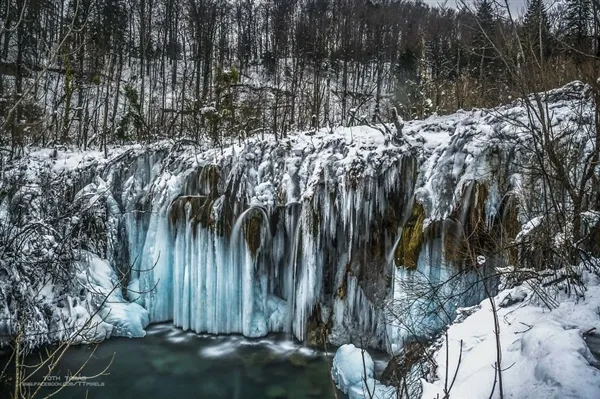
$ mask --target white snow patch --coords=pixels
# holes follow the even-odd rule
[[[594,329],[600,331],[600,286],[598,277],[584,272],[583,278],[588,284],[585,298],[562,297],[558,308],[551,311],[541,307],[532,300],[534,296],[532,290],[527,284],[501,292],[494,300],[496,304],[501,304],[509,295],[520,300],[510,306],[498,308],[498,318],[500,325],[500,342],[502,350],[502,373],[504,398],[538,399],[563,398],[600,398],[600,371],[596,360],[584,340],[584,334]],[[433,382],[422,381],[424,399],[444,397],[445,375],[452,377],[456,374],[456,380],[450,391],[449,398],[490,399],[495,375],[494,367],[497,357],[492,308],[489,300],[484,300],[476,311],[461,322],[451,325],[448,330],[449,346],[443,345],[434,355],[437,365]],[[492,398],[500,398],[497,385]],[[446,364],[447,353],[449,360]]]

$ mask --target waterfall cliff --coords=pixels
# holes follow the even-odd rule
[[[38,150],[5,168],[5,173],[25,180],[28,184],[16,190],[4,189],[1,211],[7,219],[28,187],[41,186],[40,176],[50,174],[66,187],[59,194],[67,203],[82,204],[94,214],[79,231],[86,231],[76,247],[96,259],[105,259],[115,274],[102,284],[119,283],[120,301],[136,307],[123,315],[146,313],[150,322],[172,321],[183,329],[211,333],[240,333],[253,338],[275,331],[291,332],[298,339],[318,344],[325,340],[338,344],[353,341],[393,350],[397,349],[406,335],[429,332],[445,320],[429,316],[416,322],[416,331],[394,322],[388,311],[390,304],[406,301],[406,285],[421,280],[429,282],[444,281],[475,257],[484,257],[491,268],[502,264],[493,257],[500,241],[514,239],[522,220],[518,204],[532,196],[515,162],[523,155],[515,150],[514,140],[526,135],[527,111],[517,103],[491,110],[473,110],[406,123],[400,137],[392,125],[344,127],[298,133],[277,141],[270,137],[213,148],[178,141],[114,148],[106,159],[96,152]],[[556,124],[568,124],[573,104],[582,99],[582,87],[575,84],[562,89],[552,103]],[[483,291],[466,272],[452,289],[463,288],[450,302],[442,306],[447,313],[481,299]],[[143,335],[144,319],[131,326],[115,320],[119,335]],[[422,298],[407,313],[416,317],[430,305]],[[28,191],[35,204],[50,193]],[[10,278],[17,274],[3,266]],[[4,286],[4,298],[12,292]],[[62,297],[73,295],[65,289]],[[8,305],[3,312],[12,313]]]

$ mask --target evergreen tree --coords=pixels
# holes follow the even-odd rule
[[[578,52],[582,52],[586,53],[590,50],[589,35],[589,26],[591,15],[591,5],[590,0],[566,0],[565,7],[565,40],[567,44]]]
[[[475,3],[476,8],[475,17],[476,18],[475,33],[472,46],[472,57],[473,65],[471,68],[471,74],[476,80],[477,90],[477,102],[484,106],[491,106],[497,103],[499,89],[502,85],[503,76],[505,72],[502,63],[498,58],[497,50],[495,46],[498,39],[496,25],[501,23],[498,18],[492,0],[481,0]]]
[[[478,26],[476,26],[477,32],[474,38],[474,44],[476,49],[487,49],[491,47],[489,42],[494,31],[494,27],[495,15],[492,2],[491,0],[480,0],[475,3],[476,18],[478,22]]]
[[[473,59],[478,60],[478,73],[485,75],[493,72],[491,66],[495,57],[493,42],[495,34],[495,22],[496,18],[493,6],[492,0],[480,0],[475,3],[477,24],[474,28],[476,32],[474,36],[472,45],[475,58]]]
[[[550,31],[550,25],[548,20],[547,11],[543,0],[528,0],[527,5],[527,9],[524,20],[523,27],[523,35],[525,50],[530,52],[533,56],[541,58],[551,56],[554,46]]]

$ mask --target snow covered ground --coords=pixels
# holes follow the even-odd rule
[[[567,296],[563,288],[557,292],[558,307],[550,310],[542,304],[532,287],[529,283],[503,291],[493,299],[498,308],[501,354],[502,385],[505,398],[534,399],[566,398],[579,399],[591,399],[600,398],[600,364],[586,344],[586,334],[600,334],[600,277],[583,271],[583,280],[588,285],[583,297]],[[465,399],[475,399],[500,398],[498,382],[492,395],[495,377],[494,365],[497,360],[497,349],[492,308],[489,300],[485,300],[479,305],[462,311],[471,314],[448,327],[448,347],[444,343],[444,337],[439,342],[440,348],[434,355],[437,366],[430,382],[423,381],[423,399],[444,398],[444,387],[450,387],[448,398]]]
[[[501,291],[493,300],[498,312],[503,398],[525,399],[600,399],[600,360],[597,356],[600,349],[600,276],[582,270],[583,282],[587,288],[583,293],[566,295],[567,287],[560,284],[543,290],[531,280],[513,288]],[[501,397],[495,369],[498,353],[491,300],[486,299],[477,306],[458,309],[458,318],[447,330],[447,340],[444,334],[432,345],[435,365],[427,379],[422,379],[422,399],[496,399]],[[396,388],[381,384],[376,378],[371,357],[367,351],[351,345],[344,345],[337,350],[333,361],[332,378],[340,390],[348,394],[351,399],[391,399],[397,397]],[[543,298],[550,294],[559,306],[551,309],[545,305]]]

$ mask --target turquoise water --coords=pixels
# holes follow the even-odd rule
[[[317,398],[336,398],[330,376],[332,354],[311,350],[281,335],[276,335],[254,340],[238,336],[210,336],[184,332],[170,325],[162,324],[149,327],[147,336],[142,339],[113,338],[96,346],[84,345],[70,348],[49,382],[65,380],[68,375],[89,360],[81,375],[90,376],[97,374],[110,364],[107,374],[65,388],[53,398],[167,398],[171,399],[196,398],[224,398],[233,399],[288,398],[292,399]],[[53,390],[49,388],[43,393],[49,393]],[[345,397],[338,392],[337,398]],[[32,381],[41,380],[34,377]]]

